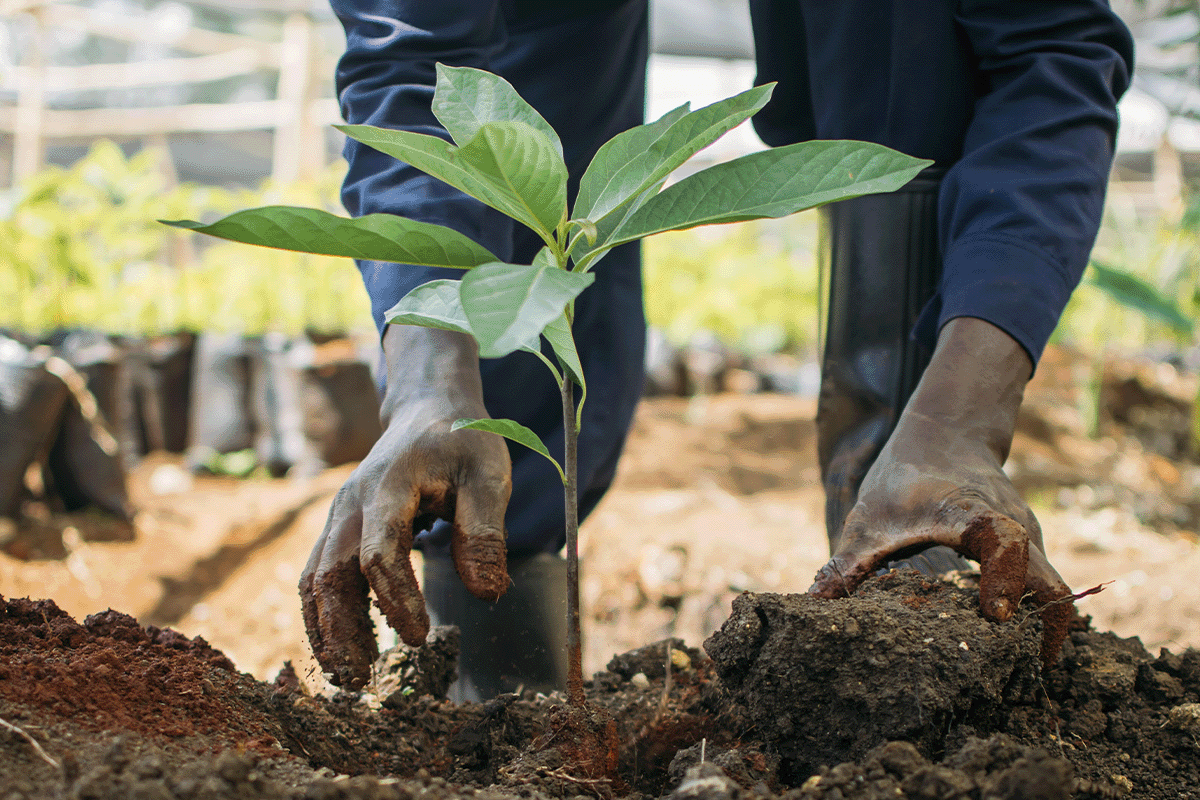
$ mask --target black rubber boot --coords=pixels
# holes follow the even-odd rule
[[[901,413],[933,354],[910,336],[921,311],[936,290],[941,272],[936,215],[939,178],[922,175],[897,192],[865,196],[828,205],[820,210],[820,262],[822,274],[828,276],[829,301],[817,418],[819,462],[826,495],[826,525],[832,551],[849,511],[854,507],[861,483],[892,432]],[[898,563],[931,575],[970,567],[950,548],[936,547]]]
[[[508,560],[510,588],[495,604],[479,600],[467,591],[449,558],[425,557],[423,588],[432,625],[455,625],[461,630],[458,675],[447,696],[455,702],[482,702],[507,692],[528,689],[544,692],[565,689],[567,676],[566,561],[557,555],[546,553]]]

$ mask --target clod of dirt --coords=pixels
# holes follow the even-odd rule
[[[1194,734],[1200,733],[1200,703],[1185,703],[1170,709],[1168,713],[1168,724],[1172,727]]]
[[[901,797],[916,800],[968,800],[973,797],[991,800],[1067,800],[1077,796],[1078,783],[1070,762],[1052,756],[1043,750],[1021,746],[1006,736],[998,735],[985,740],[971,739],[954,758],[944,763],[931,763],[909,742],[890,742],[873,749],[858,763],[844,763],[832,768],[825,767],[805,781],[798,795],[805,800],[852,797],[858,800],[881,800]]]
[[[734,601],[732,616],[704,644],[723,681],[758,725],[755,732],[782,755],[785,778],[810,774],[822,765],[861,758],[871,749],[889,740],[910,740],[926,758],[943,750],[949,721],[978,718],[981,730],[989,730],[987,719],[1002,703],[1025,695],[1039,677],[1040,625],[1007,622],[991,623],[980,615],[977,594],[926,580],[911,571],[897,571],[866,582],[855,596],[830,601],[806,595],[744,594]]]
[[[134,756],[119,739],[100,762],[70,782],[67,796],[74,799],[117,797],[141,798],[227,800],[250,797],[260,800],[293,800],[295,794],[289,787],[269,777],[260,767],[258,758],[250,754],[227,751],[214,758],[197,760],[178,767],[169,766],[156,756]]]
[[[779,757],[773,753],[765,753],[744,742],[738,742],[736,747],[724,747],[704,740],[688,748],[679,750],[671,761],[668,770],[668,784],[680,785],[690,776],[693,769],[704,764],[712,764],[720,767],[724,774],[746,790],[761,787],[775,788],[778,784]]]
[[[653,643],[622,654],[614,655],[605,668],[609,671],[628,681],[640,672],[647,679],[655,679],[664,677],[667,670],[668,647],[671,654],[671,669],[676,672],[687,669],[705,658],[698,649],[687,647],[681,638],[672,638],[667,640]]]
[[[451,626],[439,626],[430,630],[425,642],[418,648],[401,643],[384,653],[376,663],[374,670],[375,680],[374,691],[385,707],[394,707],[408,702],[410,698],[428,696],[443,701],[456,676],[456,667],[459,650],[459,628]]]

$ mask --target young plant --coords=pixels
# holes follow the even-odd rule
[[[602,146],[583,175],[573,207],[568,208],[568,174],[559,137],[543,117],[498,76],[479,70],[438,65],[433,111],[453,141],[423,134],[358,125],[338,126],[348,136],[430,174],[534,230],[545,244],[530,264],[504,264],[472,240],[449,228],[382,213],[349,220],[315,209],[275,206],[239,212],[210,225],[181,220],[167,224],[237,241],[304,252],[466,270],[461,280],[434,280],[414,289],[386,314],[387,322],[444,329],[473,335],[483,358],[498,358],[523,349],[541,358],[561,390],[566,445],[562,464],[553,458],[536,434],[510,419],[460,419],[452,427],[494,432],[534,450],[554,463],[564,485],[568,571],[569,699],[575,707],[583,704],[578,585],[576,452],[586,383],[572,334],[573,301],[595,280],[591,271],[611,248],[666,231],[786,215],[838,200],[900,188],[929,163],[874,144],[850,141],[811,141],[759,152],[709,167],[663,189],[668,176],[694,154],[764,107],[774,85],[760,86],[693,112],[686,103],[651,123],[622,132]]]

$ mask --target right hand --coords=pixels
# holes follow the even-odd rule
[[[475,341],[464,334],[406,326],[390,326],[383,340],[389,380],[383,405],[384,432],[335,497],[324,529],[301,576],[300,587],[305,624],[315,657],[335,685],[357,689],[366,683],[378,651],[369,612],[368,589],[373,590],[388,623],[409,646],[424,643],[430,620],[409,558],[414,535],[438,517],[453,522],[452,555],[459,575],[472,595],[491,602],[507,590],[504,516],[511,489],[511,466],[507,448],[500,437],[477,430],[449,430],[456,418],[485,418]]]

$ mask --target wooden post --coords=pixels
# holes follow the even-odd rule
[[[283,30],[277,98],[279,106],[279,116],[275,130],[272,177],[280,183],[292,182],[312,172],[312,158],[305,158],[306,140],[313,128],[309,118],[314,83],[312,74],[314,30],[313,20],[306,14],[295,13],[289,16],[284,25]]]
[[[33,7],[27,11],[33,25],[33,36],[23,72],[29,77],[19,85],[14,123],[14,144],[11,181],[13,185],[33,175],[43,166],[45,154],[43,123],[45,106],[46,27],[40,7]]]
[[[1180,154],[1170,141],[1165,131],[1161,141],[1155,152],[1153,162],[1153,187],[1156,204],[1162,219],[1169,223],[1178,223],[1182,218],[1184,209],[1183,194],[1183,169]]]

